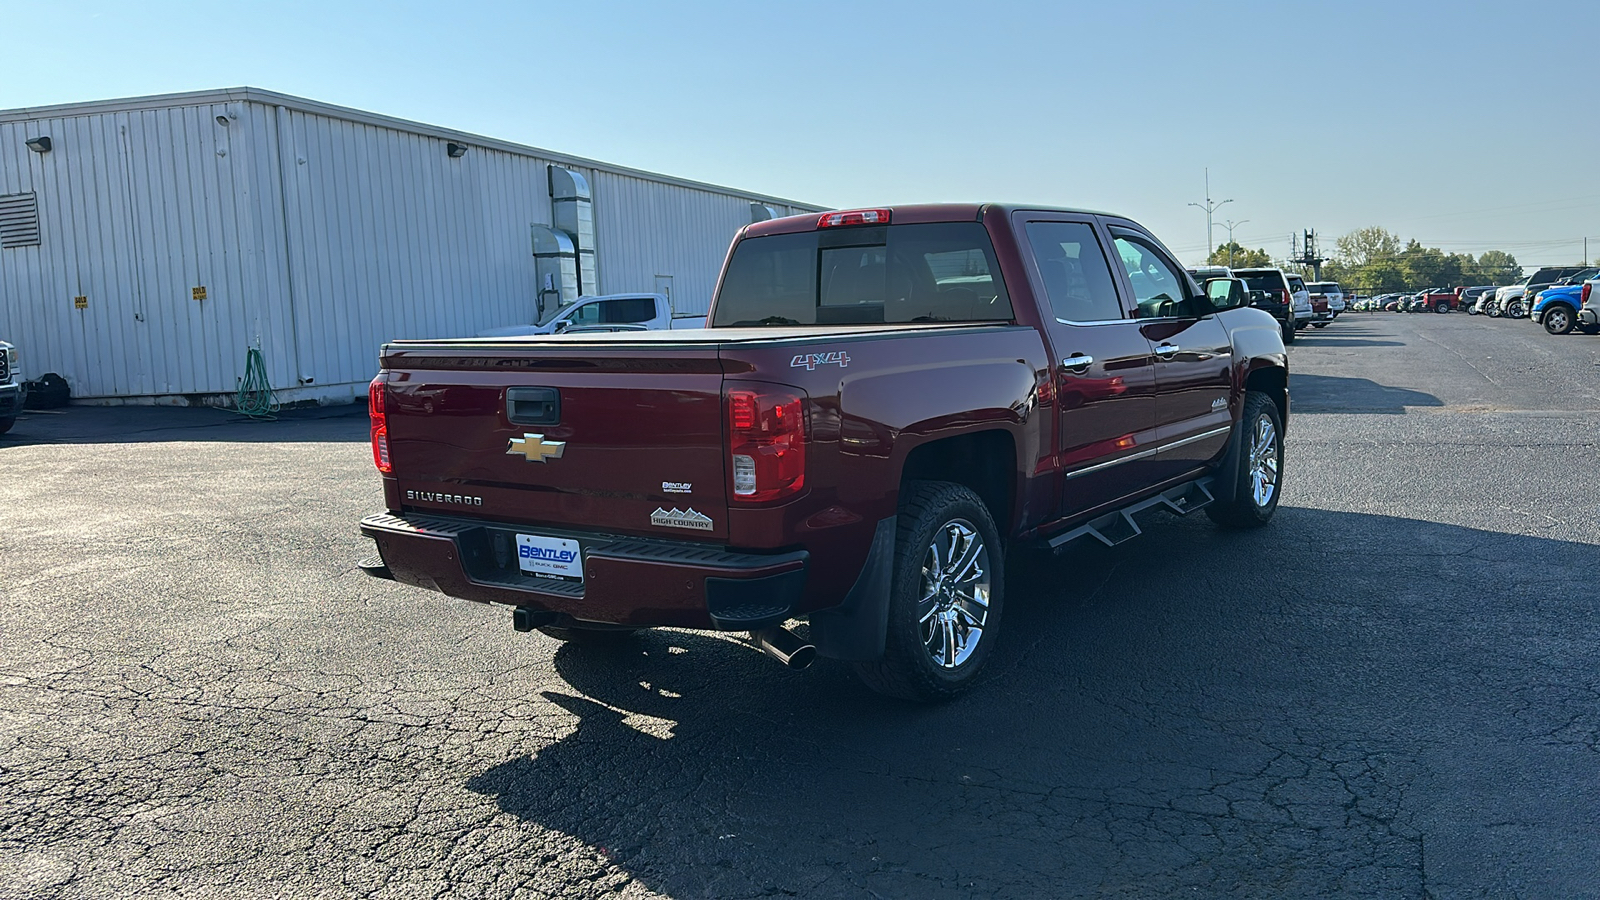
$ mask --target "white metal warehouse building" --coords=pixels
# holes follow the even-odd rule
[[[343,401],[361,396],[377,367],[377,350],[386,339],[469,336],[487,328],[532,322],[540,309],[584,295],[627,292],[667,293],[679,313],[705,313],[726,248],[737,230],[750,222],[820,207],[626,168],[252,88],[243,88],[0,111],[0,339],[17,344],[28,377],[56,371],[67,379],[75,397],[130,402],[216,402],[234,394],[250,348],[261,350],[270,380],[283,400]]]

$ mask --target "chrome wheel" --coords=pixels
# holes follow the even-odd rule
[[[1252,497],[1257,507],[1264,508],[1270,504],[1276,492],[1279,475],[1278,436],[1276,427],[1270,418],[1263,415],[1258,418],[1252,434],[1249,459]]]
[[[970,658],[982,639],[989,613],[991,582],[988,553],[981,535],[972,523],[964,519],[953,519],[938,529],[924,555],[922,570],[922,594],[916,610],[924,648],[936,666],[946,669],[956,669]]]

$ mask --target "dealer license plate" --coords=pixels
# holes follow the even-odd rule
[[[518,533],[517,538],[519,566],[523,572],[537,576],[550,577],[576,581],[583,578],[581,550],[578,541]]]

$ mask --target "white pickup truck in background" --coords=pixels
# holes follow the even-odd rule
[[[548,313],[543,321],[534,324],[503,327],[478,332],[478,337],[504,337],[599,331],[614,331],[696,329],[705,327],[705,315],[680,315],[675,313],[665,295],[653,293],[625,293],[621,294],[581,297]]]
[[[1584,282],[1581,289],[1580,298],[1581,307],[1578,313],[1579,327],[1587,334],[1595,334],[1600,333],[1600,278],[1593,278]]]

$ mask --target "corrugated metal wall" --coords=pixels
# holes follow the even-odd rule
[[[653,182],[638,177],[598,171],[591,182],[593,187],[601,284],[604,292],[656,291],[657,276],[672,277],[674,307],[678,313],[706,314],[726,251],[737,231],[751,221],[750,201],[745,198]],[[779,212],[786,215],[801,210],[778,206]]]
[[[353,394],[373,375],[380,343],[393,338],[462,336],[532,319],[536,286],[529,225],[551,223],[545,158],[478,145],[452,160],[441,137],[269,103],[234,101],[0,122],[0,194],[38,192],[42,245],[0,250],[0,337],[20,345],[26,374],[59,371],[81,397],[232,393],[249,347],[261,347],[273,385],[281,390],[349,385]],[[679,312],[705,312],[727,244],[750,215],[746,196],[573,165],[593,186],[601,292],[650,291],[670,282]],[[45,155],[26,150],[26,138],[49,134],[55,146]]]
[[[440,139],[275,107],[270,111],[279,139],[274,164],[283,167],[289,261],[295,294],[295,316],[301,377],[320,385],[368,381],[376,371],[378,346],[389,339],[469,336],[488,327],[531,321],[536,286],[529,224],[551,221],[544,160],[492,150],[472,149],[459,159],[449,158]]]
[[[275,274],[274,238],[282,226],[258,200],[264,186],[252,181],[251,148],[215,119],[230,112],[226,104],[0,123],[0,193],[36,191],[42,232],[40,246],[0,250],[0,330],[21,349],[25,374],[54,371],[67,375],[79,396],[120,396],[231,391],[248,343],[257,338],[278,355],[277,380],[289,376],[283,351],[287,330],[272,299],[282,286]],[[23,140],[39,134],[51,136],[53,149],[44,155],[26,150]],[[193,300],[193,288],[204,286],[207,300]]]

